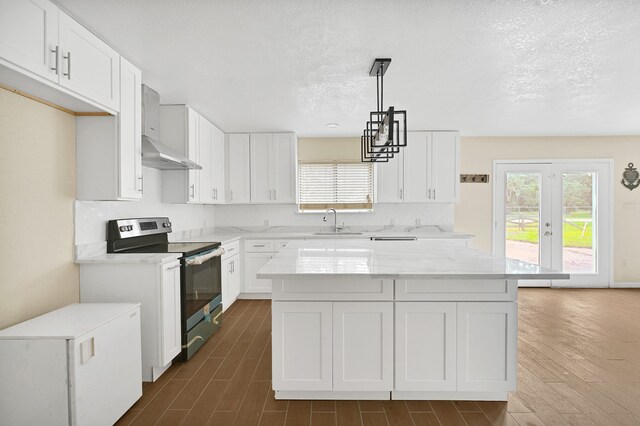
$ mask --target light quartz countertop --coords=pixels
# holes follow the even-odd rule
[[[352,240],[369,240],[372,236],[389,237],[404,237],[411,236],[421,239],[471,239],[472,235],[457,233],[439,226],[428,225],[426,226],[360,226],[346,227],[337,234],[319,235],[315,233],[330,233],[333,228],[328,226],[312,227],[273,226],[269,227],[223,227],[198,229],[189,231],[174,232],[168,235],[171,242],[219,242],[223,245],[236,241],[242,238],[247,239],[327,240],[343,239]],[[167,263],[178,258],[179,254],[161,254],[157,253],[149,254],[138,253],[124,254],[106,254],[106,242],[77,246],[75,263],[79,264],[98,263]]]
[[[330,279],[367,276],[372,278],[439,279],[567,279],[569,275],[517,260],[494,256],[488,253],[443,241],[406,241],[334,240],[314,240],[292,241],[284,248],[257,273],[258,278],[273,278],[326,277]]]
[[[472,235],[457,233],[442,227],[430,225],[428,226],[356,226],[346,227],[336,234],[332,233],[334,227],[326,226],[319,227],[285,226],[259,227],[221,227],[210,230],[185,232],[180,235],[170,235],[171,241],[202,242],[220,242],[224,244],[234,241],[240,238],[251,239],[289,239],[293,240],[300,239],[360,239],[367,240],[374,236],[388,237],[399,236],[404,237],[413,236],[419,239],[471,239]],[[328,233],[331,235],[318,235],[318,233]]]

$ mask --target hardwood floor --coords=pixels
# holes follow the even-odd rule
[[[271,388],[271,328],[270,301],[238,301],[225,313],[224,327],[187,363],[173,365],[156,383],[145,383],[142,398],[118,421],[120,425],[341,425],[611,425],[640,425],[640,290],[584,289],[519,289],[519,372],[518,391],[510,395],[508,402],[440,401],[275,401]]]

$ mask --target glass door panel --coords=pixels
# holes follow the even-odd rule
[[[540,230],[541,216],[540,201],[542,174],[538,172],[507,172],[505,176],[506,181],[505,200],[505,256],[535,264],[540,265]]]
[[[578,171],[562,173],[562,221],[563,225],[562,232],[562,271],[573,274],[596,273],[596,258],[595,247],[597,247],[597,233],[593,226],[595,215],[596,186],[597,176],[595,172],[583,172]]]

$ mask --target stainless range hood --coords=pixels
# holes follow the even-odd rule
[[[142,164],[145,166],[165,170],[182,170],[193,169],[200,170],[202,167],[186,157],[178,153],[159,141],[159,136],[160,106],[158,93],[151,89],[146,85],[142,85]]]

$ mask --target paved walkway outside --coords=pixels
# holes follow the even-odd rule
[[[589,248],[564,248],[564,256],[565,272],[591,272],[593,267],[593,251]],[[538,245],[530,243],[517,241],[506,241],[506,249],[507,257],[513,258],[536,264],[538,263]]]

